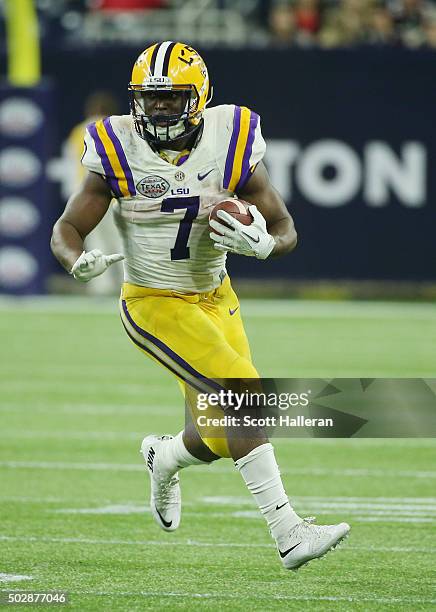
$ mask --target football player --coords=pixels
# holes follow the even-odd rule
[[[149,46],[135,62],[129,87],[131,115],[109,117],[87,125],[82,163],[89,172],[80,190],[70,200],[53,230],[52,251],[64,267],[79,281],[86,282],[103,273],[111,265],[124,259],[124,279],[120,302],[121,319],[127,335],[138,348],[176,376],[193,411],[192,392],[219,388],[218,379],[256,380],[259,376],[252,362],[237,297],[225,268],[227,251],[260,260],[285,255],[296,246],[297,237],[292,218],[277,191],[273,188],[262,160],[265,150],[258,114],[247,108],[234,105],[207,106],[213,94],[206,65],[198,53],[189,45],[167,41]],[[176,436],[146,436],[141,448],[151,480],[151,511],[160,527],[169,532],[179,527],[181,506],[178,471],[191,465],[207,464],[222,457],[231,457],[257,503],[276,542],[283,567],[293,569],[329,551],[350,531],[346,523],[321,527],[301,518],[292,508],[283,486],[271,443],[258,432],[246,436],[231,435],[230,430],[205,433],[188,426]],[[83,241],[106,213],[113,198],[116,223],[123,242],[123,254],[104,254],[98,250],[83,251]],[[219,201],[236,195],[251,203],[252,225],[243,225],[223,210],[209,228],[209,213]]]

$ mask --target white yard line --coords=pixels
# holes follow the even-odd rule
[[[389,504],[399,504],[401,508],[403,504],[410,504],[414,507],[417,505],[424,504],[432,506],[436,506],[436,497],[347,497],[341,496],[337,497],[308,495],[292,495],[293,502],[312,504],[331,504],[352,504],[356,503],[363,504],[377,505],[385,503]],[[225,495],[217,496],[207,495],[198,499],[198,501],[208,504],[222,505],[227,506],[254,506],[254,501],[248,497]]]
[[[269,549],[274,550],[275,546],[271,543],[261,543],[257,544],[249,542],[245,543],[226,542],[220,541],[202,541],[190,539],[182,540],[139,540],[98,538],[68,537],[28,536],[16,536],[0,535],[0,541],[9,542],[35,542],[61,544],[111,545],[132,546],[156,546],[158,547],[175,546],[209,548],[252,548]],[[341,552],[406,553],[415,553],[436,554],[436,548],[428,547],[429,548],[412,546],[406,547],[366,546],[353,545],[347,543],[336,549]]]
[[[327,512],[317,511],[318,518],[325,515],[338,514],[353,516],[353,523],[365,522],[382,523],[425,523],[436,524],[436,517],[426,517],[412,512],[403,516],[390,512],[382,513],[386,516],[380,516],[381,513],[373,512],[369,512],[368,515],[361,515],[362,513],[350,511],[343,509],[339,509],[336,511]],[[207,513],[206,518],[223,518],[223,516],[251,520],[257,520],[261,518],[259,512],[254,510],[248,511],[236,511],[225,515],[217,513]],[[301,514],[306,514],[315,510],[309,509],[299,508]]]
[[[292,498],[293,503],[298,509],[301,514],[316,514],[319,518],[331,514],[353,517],[353,522],[428,523],[436,523],[436,503],[431,501],[435,498],[428,498],[427,503],[420,503],[426,498],[403,498],[350,498],[356,501],[351,501],[346,498],[326,498],[322,499],[301,496]],[[184,506],[189,508],[197,507],[196,511],[190,510],[185,510],[183,515],[192,517],[225,519],[234,518],[253,520],[261,520],[262,517],[249,498],[242,498],[236,497],[204,497],[194,501],[185,502]],[[149,513],[149,507],[142,503],[125,501],[116,503],[110,502],[100,506],[76,507],[47,509],[45,511],[60,514],[83,515],[124,515]],[[217,506],[227,507],[226,511],[219,512],[209,511]],[[20,498],[16,501],[32,503],[32,498]],[[240,507],[251,508],[241,511]],[[67,500],[57,500],[61,503]],[[209,504],[206,508],[203,504]]]
[[[101,515],[117,515],[138,514],[149,513],[150,509],[148,505],[133,503],[120,503],[116,504],[111,504],[99,507],[77,508],[64,508],[47,510],[49,512],[63,514],[85,514],[90,515],[94,514]],[[187,515],[202,515],[205,513],[191,512],[183,512]],[[184,502],[184,507],[192,507],[195,502]]]
[[[353,520],[361,522],[427,522],[432,523],[436,522],[436,506],[429,506],[427,510],[419,506],[407,505],[400,508],[396,505],[358,504],[351,506],[346,503],[336,503],[322,504],[322,502],[312,502],[302,499],[293,499],[300,513],[304,515],[315,514],[319,517],[334,515],[353,517]],[[46,509],[46,512],[60,514],[83,515],[127,515],[149,513],[149,507],[142,503],[132,502],[108,503],[102,506],[57,508]],[[261,514],[249,503],[250,510],[240,510],[242,504],[234,504],[225,511],[220,512],[210,511],[211,507],[198,507],[198,502],[184,502],[184,515],[194,517],[223,519],[228,518],[233,518],[261,520]],[[185,509],[197,506],[195,511]]]
[[[61,414],[85,414],[94,416],[107,415],[113,415],[124,416],[129,414],[147,416],[179,416],[184,406],[164,405],[89,404],[71,403],[48,406],[46,402],[40,404],[36,403],[29,405],[23,404],[20,400],[20,403],[12,404],[0,404],[0,412],[17,412],[46,413],[56,415]],[[361,438],[340,439],[306,438],[280,438],[274,440],[274,446],[279,449],[293,445],[327,446],[342,447],[361,447],[430,448],[436,449],[436,439],[432,438],[407,439]],[[31,439],[49,439],[53,438],[80,439],[137,439],[138,435],[143,437],[147,432],[107,432],[100,430],[73,431],[69,429],[61,430],[23,430],[13,429],[9,430],[1,429],[0,438]]]
[[[244,544],[240,543],[206,542],[187,540],[182,541],[178,540],[138,540],[116,539],[104,539],[76,537],[62,537],[28,536],[16,536],[0,535],[0,541],[8,542],[31,542],[73,544],[86,544],[93,545],[97,544],[106,545],[158,546],[191,546],[198,547],[241,548],[247,547],[254,548],[272,548],[271,544],[254,544],[250,543]]]
[[[365,505],[368,504],[377,507],[381,504],[394,504],[404,507],[400,504],[410,505],[411,508],[416,508],[424,504],[432,507],[436,506],[436,498],[432,497],[422,497],[418,498],[404,497],[356,497],[352,496],[348,497],[340,496],[292,496],[292,502],[295,504],[316,505],[343,505],[344,508],[351,504],[358,502]],[[255,502],[247,495],[246,497],[238,496],[207,496],[198,498],[191,503],[203,503],[213,505],[222,505],[231,507],[242,506],[255,507]],[[64,503],[67,501],[77,501],[76,497],[70,499],[63,497],[45,496],[41,497],[25,496],[4,496],[0,495],[0,502],[44,503]],[[127,504],[138,504],[138,500],[125,500],[99,499],[99,503],[116,504],[114,503]]]
[[[15,582],[27,580],[31,580],[34,578],[31,576],[23,575],[19,575],[4,573],[0,573],[0,582]]]
[[[281,470],[281,474],[313,476],[333,476],[356,477],[379,477],[383,478],[390,477],[418,478],[431,479],[436,478],[436,471],[412,470],[378,469],[354,468],[343,469],[335,468],[285,468]],[[42,461],[25,461],[3,460],[0,463],[0,468],[19,469],[78,470],[99,471],[125,471],[130,472],[143,471],[143,467],[139,464],[109,463],[62,462]],[[212,465],[208,467],[202,466],[192,466],[190,470],[203,471],[209,475],[210,473],[231,474],[236,474],[236,470],[229,465],[229,467],[219,466]]]
[[[183,408],[167,405],[136,406],[98,405],[79,405],[69,404],[50,407],[45,405],[28,406],[7,404],[0,407],[0,412],[5,411],[15,412],[19,410],[34,412],[42,412],[56,414],[61,413],[99,415],[116,414],[122,416],[129,414],[140,414],[144,416],[177,416]],[[144,437],[146,432],[93,431],[51,430],[24,430],[12,429],[8,430],[2,429],[0,433],[0,439],[58,439],[62,438],[69,439],[106,439],[115,440],[136,439]],[[363,438],[341,439],[315,439],[311,438],[303,439],[299,438],[295,440],[287,439],[278,439],[273,442],[276,447],[284,447],[291,443],[301,445],[305,443],[320,446],[324,445],[331,446],[333,442],[335,446],[368,446],[372,447],[381,446],[424,448],[436,448],[436,439],[369,439]]]
[[[364,505],[361,507],[357,506],[350,506],[346,504],[335,504],[325,505],[313,503],[295,502],[295,505],[298,507],[300,514],[309,512],[313,512],[317,514],[327,515],[341,513],[345,512],[350,515],[356,515],[360,516],[366,514],[374,516],[390,516],[394,517],[417,516],[432,518],[433,516],[436,520],[436,507],[432,507],[427,510],[424,510],[410,506],[405,506],[399,510],[396,506],[378,506]],[[244,512],[253,512],[258,513],[256,509],[252,511],[241,511],[240,514]]]
[[[398,522],[403,523],[414,522],[418,523],[421,522],[436,523],[436,515],[433,513],[426,513],[410,511],[401,512],[368,510],[363,509],[350,511],[349,509],[339,507],[329,511],[324,511],[320,509],[309,508],[302,505],[298,507],[300,514],[316,513],[318,517],[335,514],[339,514],[348,516],[352,516],[354,521],[361,522]],[[53,513],[64,514],[99,515],[120,515],[141,514],[149,511],[149,507],[142,505],[130,505],[116,504],[107,506],[86,508],[65,508],[49,510]],[[263,516],[256,510],[235,511],[227,512],[209,512],[206,510],[188,511],[184,510],[184,516],[199,517],[207,520],[214,518],[220,519],[235,518],[261,520]],[[185,506],[192,506],[192,504],[185,504]]]

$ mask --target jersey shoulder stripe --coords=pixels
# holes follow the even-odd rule
[[[249,177],[251,172],[250,165],[250,160],[256,129],[259,123],[259,115],[245,107],[235,106],[233,120],[233,128],[226,159],[223,186],[230,191],[235,192],[243,186]]]
[[[136,192],[132,173],[120,141],[114,131],[109,117],[88,125],[88,130],[95,143],[97,153],[100,158],[109,184],[114,194],[118,197],[134,196]]]
[[[121,169],[127,182],[127,186],[129,193],[125,195],[128,195],[134,196],[136,194],[135,183],[134,185],[133,175],[129,165],[123,148],[119,139],[115,133],[110,120],[110,117],[107,117],[103,122],[110,139],[113,144],[114,145],[118,160],[121,166]]]
[[[103,168],[106,180],[113,194],[118,198],[122,196],[118,181],[115,176],[115,173],[110,163],[108,155],[106,153],[105,148],[99,134],[97,127],[97,123],[92,123],[87,126],[87,130],[94,142],[97,154],[100,158]],[[85,149],[82,158],[82,163],[87,153],[86,142],[85,142]]]

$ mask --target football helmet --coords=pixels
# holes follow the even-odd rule
[[[129,87],[130,107],[137,133],[154,147],[161,148],[172,144],[201,130],[203,111],[213,95],[206,66],[202,58],[192,47],[179,42],[165,41],[151,46],[144,50],[135,62]],[[161,113],[156,101],[161,96],[167,101],[160,107],[164,109]]]

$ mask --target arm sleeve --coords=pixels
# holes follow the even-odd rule
[[[225,107],[226,111],[223,120],[224,125],[220,128],[219,142],[220,154],[217,161],[223,176],[223,188],[233,193],[240,191],[253,173],[256,166],[262,159],[265,153],[266,147],[261,131],[259,114],[245,107],[229,105]]]
[[[95,124],[91,123],[86,127],[84,137],[84,149],[81,160],[82,165],[89,170],[105,176],[105,171],[103,167],[101,158],[97,151],[95,139],[91,135],[91,131],[95,131]]]
[[[109,137],[104,123],[101,119],[100,121],[87,125],[85,132],[84,145],[84,149],[81,160],[82,165],[91,171],[100,174],[107,184],[116,199],[132,192],[128,191],[123,192],[120,186],[120,179],[126,181],[122,167],[118,176],[113,169],[114,159],[118,160],[118,155],[115,149],[108,148]]]

